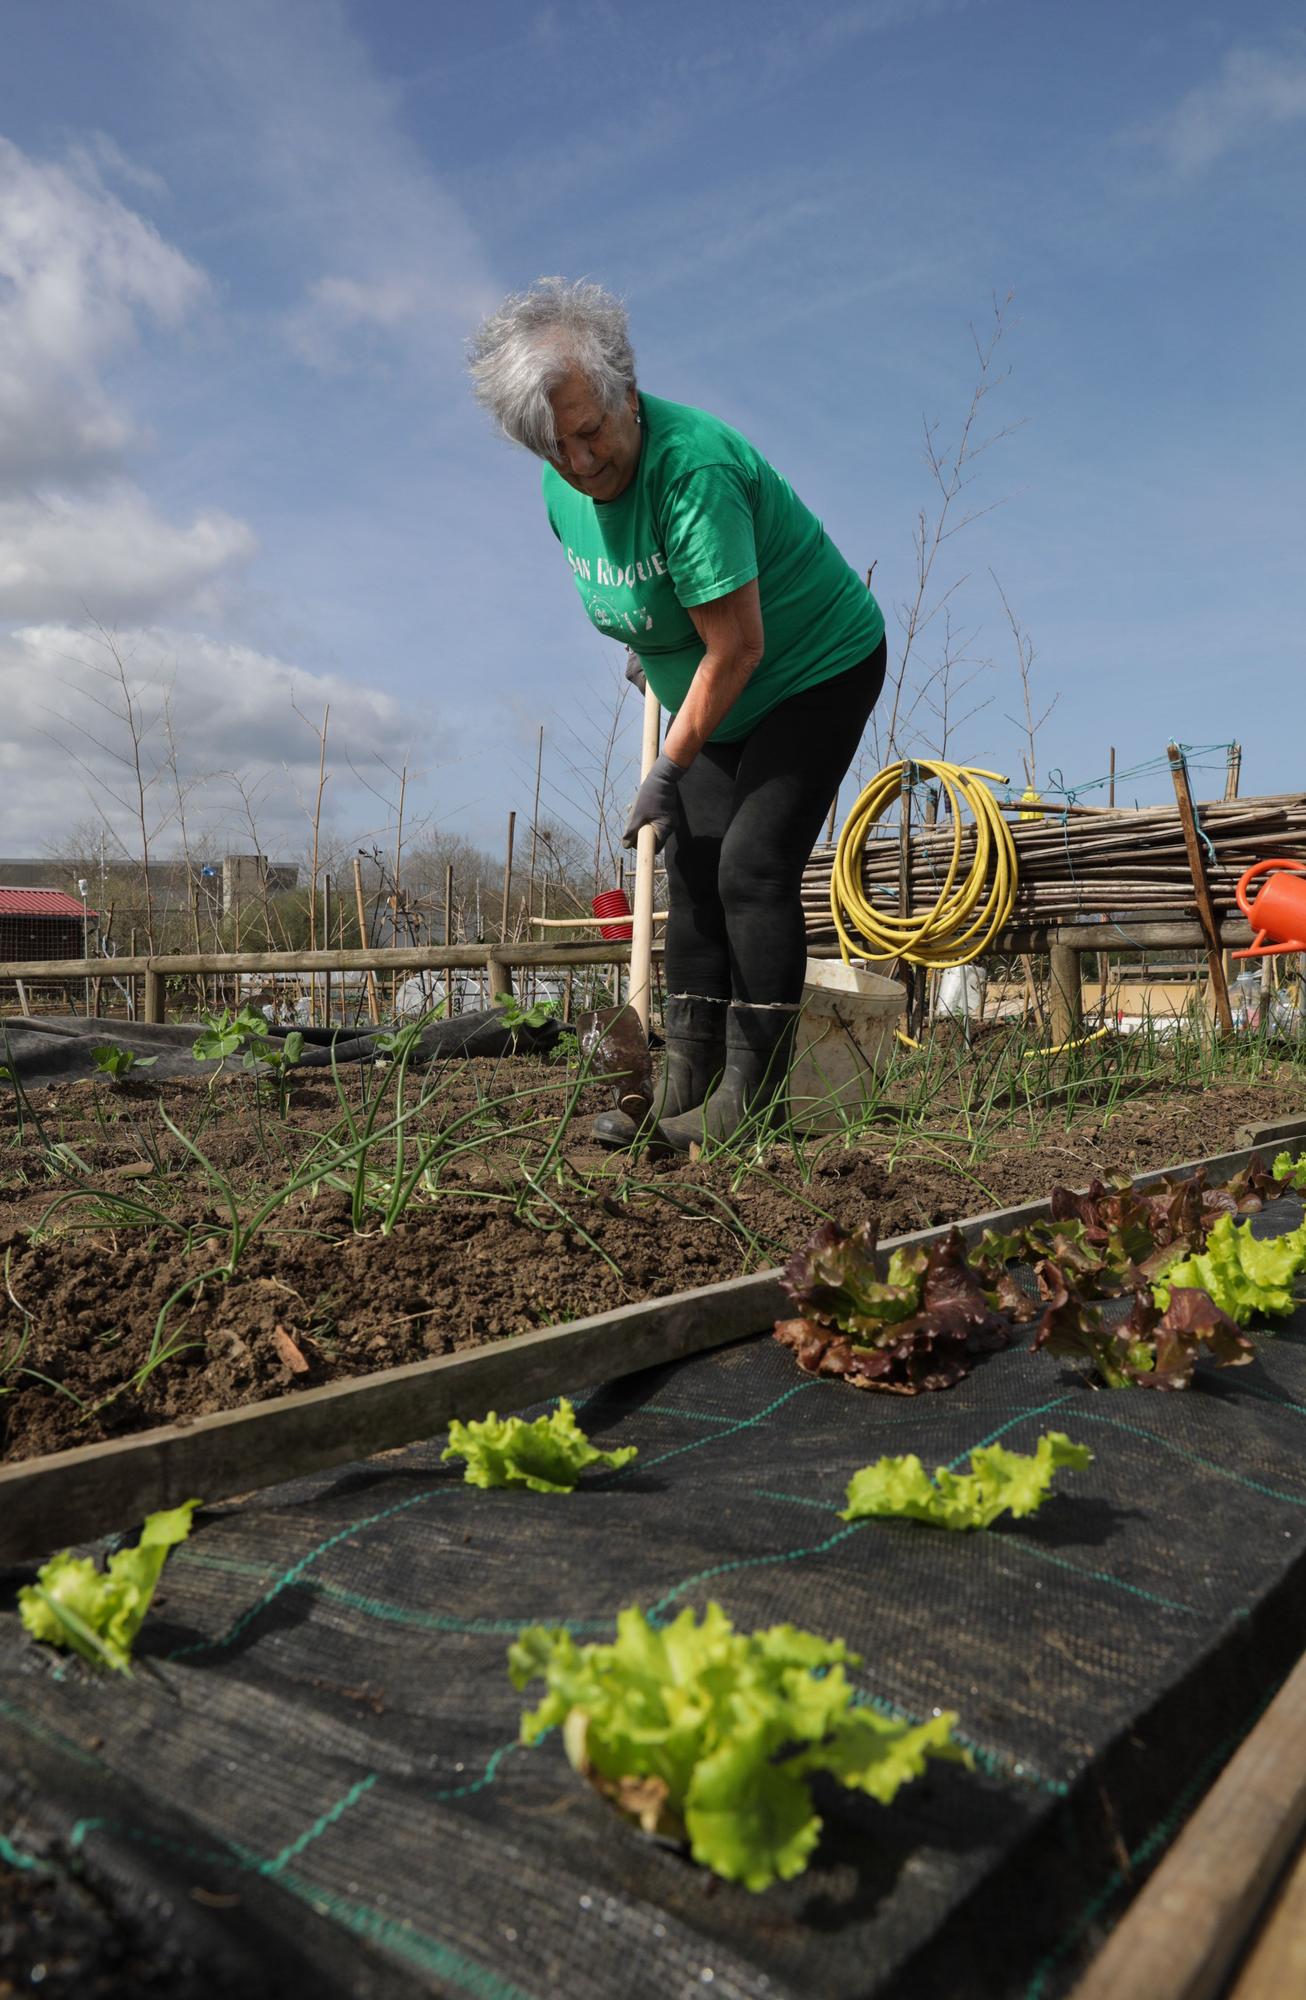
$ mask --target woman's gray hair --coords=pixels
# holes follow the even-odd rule
[[[635,361],[624,304],[594,282],[550,277],[540,279],[530,290],[512,295],[480,326],[469,342],[469,365],[477,400],[488,410],[504,434],[540,457],[554,458],[559,444],[549,396],[573,367],[582,371],[605,411],[618,408],[635,381]]]

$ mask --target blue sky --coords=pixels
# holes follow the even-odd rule
[[[913,529],[938,501],[922,456],[922,421],[956,441],[997,297],[1012,294],[982,434],[1008,429],[979,460],[959,510],[988,509],[942,544],[933,575],[981,709],[951,739],[951,753],[1019,772],[1017,653],[997,583],[1033,647],[1035,703],[1059,702],[1039,737],[1039,763],[1072,785],[1161,754],[1167,739],[1244,742],[1244,790],[1301,787],[1303,328],[1306,316],[1306,33],[1295,5],[1203,11],[1172,0],[1071,9],[1023,0],[878,0],[843,6],[627,4],[431,6],[414,0],[50,0],[7,10],[0,94],[0,678],[9,718],[0,852],[40,851],[123,786],[110,634],[160,746],[165,688],[191,825],[238,839],[240,777],[268,848],[301,852],[318,745],[301,717],[332,703],[328,820],[346,845],[381,829],[405,759],[412,816],[494,846],[508,808],[529,811],[535,731],[546,726],[546,807],[575,825],[616,682],[618,651],[588,629],[539,504],[537,467],[493,436],[465,390],[461,345],[482,310],[543,272],[597,276],[628,299],[644,387],[712,410],[750,435],[791,480],[857,568],[872,562],[894,645],[914,584]],[[916,654],[923,675],[939,665],[942,612]],[[176,835],[161,780],[150,799],[164,844]],[[1160,798],[1168,781],[1150,776],[1127,790]]]

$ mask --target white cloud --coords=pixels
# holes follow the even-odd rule
[[[326,371],[361,360],[370,339],[408,337],[423,345],[429,330],[439,325],[447,309],[446,300],[428,277],[408,275],[368,279],[328,276],[311,283],[306,302],[286,317],[283,328],[294,350],[311,366]],[[486,301],[478,300],[460,321],[460,328],[473,320]]]
[[[285,318],[285,334],[297,352],[315,366],[334,367],[370,354],[379,334],[401,342],[421,359],[460,366],[462,337],[503,292],[468,216],[404,128],[397,88],[379,77],[340,0],[282,0],[272,9],[255,0],[224,0],[223,6],[169,5],[161,18],[203,62],[207,87],[221,89],[241,145],[243,166],[260,184],[286,235],[293,270],[303,271],[303,297]]]
[[[1172,168],[1184,175],[1199,172],[1230,151],[1258,141],[1268,128],[1306,119],[1306,55],[1247,48],[1229,50],[1216,79],[1190,90],[1171,111],[1142,129],[1138,136],[1156,146]]]
[[[422,304],[423,287],[412,279],[390,280],[380,283],[366,283],[339,277],[322,279],[312,287],[312,295],[316,303],[344,323],[352,322],[369,323],[392,328],[413,317]]]
[[[82,147],[63,164],[37,162],[0,138],[0,481],[11,488],[31,481],[80,479],[118,461],[135,434],[131,419],[111,398],[99,376],[107,356],[132,341],[143,317],[173,326],[197,302],[208,286],[203,273],[103,185],[90,152]]]
[[[163,606],[193,603],[218,577],[254,554],[254,537],[247,525],[219,511],[202,512],[188,527],[176,526],[162,518],[139,490],[123,483],[91,496],[32,495],[0,501],[0,619],[37,619],[89,615],[103,622],[154,616]]]
[[[161,200],[168,197],[167,183],[154,170],[131,158],[110,134],[98,130],[92,132],[73,148],[71,158],[78,166],[88,162],[93,170],[111,180],[116,180],[142,193]]]
[[[138,433],[133,414],[113,398],[101,377],[115,355],[134,344],[145,321],[175,327],[208,291],[207,277],[102,182],[100,168],[153,192],[154,176],[139,173],[106,135],[92,134],[60,163],[38,162],[0,138],[0,621],[90,615],[108,622],[156,617],[169,608],[195,607],[218,578],[253,555],[255,537],[245,524],[218,510],[202,510],[188,525],[168,522],[124,473],[123,462]]]
[[[188,812],[196,826],[237,830],[241,813],[233,775],[258,799],[259,832],[277,851],[296,851],[304,845],[304,805],[317,785],[318,745],[314,730],[329,703],[327,805],[360,833],[376,826],[384,810],[354,774],[383,793],[394,787],[383,767],[413,763],[427,738],[427,722],[409,704],[340,674],[311,672],[275,656],[187,631],[156,627],[95,634],[66,624],[23,627],[0,641],[0,697],[6,717],[0,772],[23,782],[0,785],[0,853],[34,854],[98,810],[130,845],[133,834],[130,812],[113,800],[124,788],[124,757],[130,750],[116,660],[120,661],[143,724],[143,766],[152,784],[148,808],[151,820],[167,831],[171,779],[163,772],[169,748],[163,712],[166,696],[182,782],[190,791]]]

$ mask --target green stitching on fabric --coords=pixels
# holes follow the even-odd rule
[[[694,1451],[714,1442],[732,1437],[761,1423],[795,1396],[820,1386],[815,1382],[804,1382],[796,1385],[752,1416],[731,1422],[720,1431],[671,1449],[651,1459],[641,1459],[611,1475],[612,1480],[638,1473],[645,1473],[677,1456]]]
[[[502,1761],[513,1751],[523,1747],[519,1739],[514,1739],[495,1750],[487,1761],[482,1774],[479,1778],[462,1785],[436,1792],[433,1799],[438,1803],[449,1803],[479,1793],[495,1781]]]
[[[1295,1414],[1306,1416],[1306,1408],[1282,1394],[1278,1394],[1262,1386],[1250,1383],[1241,1382],[1236,1386],[1241,1393],[1268,1401]]]
[[[1032,1558],[1052,1564],[1078,1577],[1104,1583],[1158,1607],[1196,1617],[1203,1615],[1200,1609],[1165,1597],[1102,1571],[1083,1567],[1017,1536],[1005,1534],[994,1538],[1004,1548],[1009,1548]]]
[[[858,1522],[847,1526],[816,1545],[731,1561],[702,1570],[692,1575],[667,1592],[652,1605],[645,1614],[651,1623],[658,1621],[665,1608],[696,1586],[714,1577],[757,1567],[785,1564],[824,1553],[872,1524],[868,1522]]]
[[[969,1459],[973,1451],[987,1447],[1023,1422],[1052,1411],[1075,1399],[1072,1392],[1048,1402],[1026,1407],[974,1444],[968,1447],[948,1464],[948,1470],[955,1470]]]
[[[722,1412],[705,1412],[660,1404],[646,1404],[641,1406],[638,1414],[681,1418],[687,1421],[718,1423],[729,1421]],[[926,1407],[893,1412],[881,1411],[879,1422],[891,1428],[935,1419],[937,1412]],[[796,1385],[797,1389],[821,1388],[827,1391],[835,1385],[828,1382],[809,1381]]]
[[[43,1863],[21,1851],[4,1835],[0,1833],[0,1860],[16,1870],[27,1872],[48,1872],[48,1864]]]
[[[1015,1535],[1002,1534],[990,1537],[997,1545],[1050,1563],[1078,1577],[1106,1584],[1159,1607],[1195,1616],[1202,1614],[1195,1608],[1152,1592],[1143,1587],[1131,1584],[1107,1572],[1084,1567],[1028,1542]],[[754,1489],[756,1497],[776,1500],[803,1507],[837,1515],[840,1511],[830,1503],[761,1489]]]
[[[1219,1477],[1270,1498],[1300,1507],[1306,1507],[1306,1495],[1292,1494],[1272,1488],[1207,1459],[1162,1435],[1117,1419],[1084,1411],[1077,1420],[1109,1426],[1158,1444]]]
[[[476,1636],[517,1635],[524,1624],[544,1623],[554,1627],[563,1627],[572,1633],[608,1630],[612,1624],[612,1618],[572,1621],[531,1617],[493,1619],[475,1618],[462,1619],[412,1610],[381,1600],[366,1597],[329,1582],[314,1580],[306,1587],[322,1597],[340,1602],[364,1614],[386,1622],[428,1631]]]
[[[789,1494],[768,1489],[754,1489],[754,1497],[771,1500],[828,1513],[837,1513],[838,1509],[830,1502]]]
[[[170,1557],[168,1566],[170,1571],[187,1567],[249,1578],[266,1577],[276,1566],[268,1561],[254,1562],[210,1554],[183,1546],[176,1549]]]
[[[379,1774],[373,1771],[355,1784],[330,1808],[274,1858],[259,1865],[259,1873],[270,1878],[278,1875],[288,1862],[295,1858],[339,1820],[348,1810],[376,1784]]]
[[[273,1876],[280,1886],[311,1907],[388,1950],[438,1975],[479,2000],[532,2000],[532,1996],[428,1934],[328,1890],[317,1888],[283,1867],[295,1849],[266,1862],[233,1841],[228,1852],[217,1852],[102,1819],[78,1821],[69,1839],[73,1848],[79,1847],[91,1831],[112,1826],[115,1833],[143,1844],[190,1858]],[[376,1780],[374,1773],[301,1838],[301,1845],[328,1825],[366,1785]]]
[[[639,1409],[639,1414],[645,1416],[649,1415],[683,1419],[689,1421],[719,1424],[728,1420],[722,1411],[704,1412],[670,1406],[653,1404],[645,1404]]]
[[[413,1496],[375,1514],[356,1521],[312,1549],[287,1570],[225,1633],[215,1638],[196,1641],[166,1656],[170,1662],[201,1652],[216,1651],[233,1643],[247,1627],[279,1594],[296,1583],[313,1562],[363,1530],[441,1496],[460,1489],[462,1482],[451,1478],[448,1483],[434,1487],[431,1491]]]
[[[225,1867],[237,1866],[250,1867],[257,1865],[257,1859],[231,1842],[226,1849],[204,1848],[193,1842],[185,1842],[112,1820],[99,1817],[90,1817],[76,1821],[69,1834],[69,1846],[74,1851],[80,1848],[93,1832],[105,1830],[140,1844],[190,1859]]]

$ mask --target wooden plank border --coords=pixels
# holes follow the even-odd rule
[[[508,1409],[593,1386],[763,1332],[786,1308],[778,1268],[494,1342],[482,1349],[405,1366],[165,1427],[0,1468],[0,1564],[16,1563],[136,1525],[145,1514],[196,1495],[212,1502],[434,1436],[453,1419],[473,1420],[495,1407]],[[1046,1199],[957,1219],[964,1238],[974,1241],[986,1228],[1004,1231],[1047,1216],[1050,1202]],[[1253,1147],[1136,1176],[1138,1187],[1205,1169],[1214,1176],[1232,1174],[1245,1164]],[[886,1249],[930,1244],[955,1225],[950,1223],[884,1240]],[[1266,1126],[1260,1143],[1303,1150],[1296,1137]]]
[[[1306,1993],[1306,1852],[1300,1849],[1266,1908],[1246,1956],[1227,1991],[1227,2000],[1284,2000],[1284,1996]]]
[[[1273,1147],[1277,1150],[1281,1146],[1291,1150],[1293,1141],[1306,1136],[1306,1116],[1265,1124],[1250,1124],[1239,1129],[1236,1135],[1239,1145],[1254,1150],[1266,1150]]]
[[[147,1513],[197,1495],[209,1502],[338,1465],[438,1434],[453,1419],[477,1419],[493,1408],[511,1409],[675,1360],[759,1331],[782,1311],[777,1271],[769,1271],[493,1342],[483,1348],[390,1369],[111,1441],[24,1461],[0,1470],[0,1564],[24,1560],[133,1525]]]
[[[1298,1662],[1282,1689],[1206,1795],[1074,1990],[1072,2000],[1214,2000],[1226,1991],[1226,1977],[1306,1823],[1306,1659]],[[1300,1987],[1279,1987],[1277,1992],[1288,2000]]]

